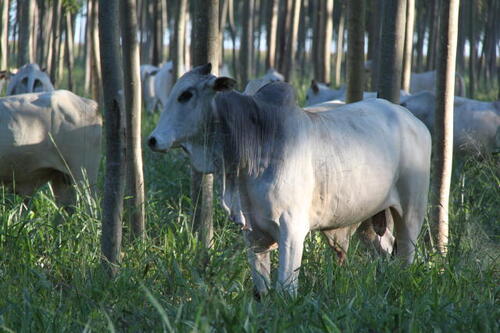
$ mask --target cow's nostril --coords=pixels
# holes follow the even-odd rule
[[[155,137],[150,137],[148,140],[148,145],[150,148],[154,148],[156,145],[157,141]]]

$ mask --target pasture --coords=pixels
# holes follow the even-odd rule
[[[393,259],[376,257],[355,240],[349,251],[347,264],[339,266],[333,253],[318,233],[310,234],[306,242],[297,299],[272,292],[259,301],[254,299],[250,270],[247,265],[244,242],[239,229],[220,207],[218,195],[215,207],[215,236],[213,248],[206,252],[192,231],[192,208],[189,196],[190,176],[187,159],[180,150],[163,155],[144,149],[147,202],[147,237],[145,241],[130,241],[130,227],[125,224],[121,268],[115,279],[110,280],[101,268],[100,231],[101,204],[82,191],[75,215],[68,216],[55,205],[51,190],[47,185],[25,204],[21,198],[1,190],[0,199],[0,329],[6,332],[144,331],[190,332],[194,331],[297,332],[377,332],[395,331],[490,332],[498,331],[500,324],[499,290],[500,182],[498,155],[480,160],[468,160],[466,166],[465,207],[460,206],[461,191],[455,174],[452,184],[449,255],[444,259],[428,251],[423,240],[428,232],[426,219],[414,265],[404,269]],[[158,114],[144,115],[143,134],[147,137],[158,120]],[[307,86],[303,83],[297,87],[302,100]],[[277,265],[277,251],[272,256],[273,268]],[[101,178],[98,199],[101,200],[103,182]]]

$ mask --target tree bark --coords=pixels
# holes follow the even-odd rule
[[[52,83],[55,84],[57,83],[58,60],[60,56],[59,52],[59,48],[61,35],[61,31],[60,27],[62,7],[61,6],[61,0],[53,0],[52,9],[52,47],[51,45],[52,51],[52,55],[49,68],[50,68],[50,75]]]
[[[219,50],[220,45],[219,40],[220,31],[219,28],[219,0],[197,0],[195,4],[195,11],[193,19],[196,38],[193,41],[194,45],[193,50],[193,67],[211,62],[212,66],[212,71],[216,76],[218,72]],[[199,238],[205,248],[211,248],[213,241],[213,174],[201,174],[192,169],[192,198],[195,209],[194,223],[194,227],[198,232]]]
[[[18,0],[17,3],[18,7],[17,10],[19,26],[19,39],[18,46],[17,63],[17,67],[20,67],[28,63],[32,63],[34,60],[33,56],[32,41],[32,36],[33,22],[31,18],[33,17],[34,5],[34,0]]]
[[[348,2],[348,34],[347,69],[347,103],[352,103],[363,99],[364,83],[364,43],[365,21],[365,0],[352,0]]]
[[[381,45],[381,55],[379,68],[384,70],[384,75],[379,75],[379,81],[378,96],[394,103],[399,104],[401,80],[402,61],[403,53],[406,9],[406,0],[390,0],[385,2],[384,9],[384,17],[382,26]]]
[[[276,53],[276,38],[277,34],[278,12],[278,4],[279,0],[270,0],[268,5],[270,10],[269,13],[269,19],[267,29],[267,46],[266,65],[266,69],[272,68],[276,68],[276,63],[275,59]]]
[[[242,24],[242,32],[240,50],[240,86],[243,87],[246,85],[250,77],[252,71],[251,68],[252,67],[251,58],[250,54],[252,49],[253,33],[251,16],[253,12],[253,0],[248,0],[243,3]]]
[[[287,42],[285,54],[285,68],[284,75],[286,81],[291,82],[293,78],[294,74],[294,66],[295,54],[297,47],[298,27],[300,15],[301,0],[293,0],[293,8],[291,18],[291,29],[288,41]],[[333,4],[333,0],[328,0],[331,1]]]
[[[474,1],[469,0],[469,47],[469,87],[469,98],[473,99],[475,94],[476,76],[475,68],[476,58],[476,53],[475,26],[475,8]]]
[[[372,3],[372,21],[373,25],[371,29],[372,31],[372,49],[371,67],[370,71],[371,75],[370,81],[371,91],[378,91],[378,79],[380,59],[381,30],[382,19],[383,15],[383,0],[373,0]]]
[[[459,4],[459,0],[451,0],[443,2],[440,18],[440,36],[437,75],[437,88],[434,137],[434,152],[433,169],[436,175],[436,179],[433,185],[434,201],[432,206],[434,211],[433,217],[434,221],[437,225],[437,248],[440,253],[445,255],[447,251],[448,241],[448,217],[449,197],[452,167],[453,141],[453,112],[456,56]]]
[[[73,78],[74,56],[74,41],[72,37],[73,35],[73,28],[71,16],[71,12],[67,11],[65,17],[66,15],[66,38],[65,42],[66,50],[66,63],[68,74],[68,89],[73,92]]]
[[[125,142],[123,104],[123,97],[120,91],[123,86],[122,70],[120,58],[120,45],[119,22],[118,17],[119,13],[118,0],[100,0],[99,17],[99,25],[100,53],[102,64],[103,92],[104,100],[106,144],[106,166],[104,190],[104,197],[102,203],[102,226],[101,247],[103,255],[103,264],[112,275],[116,274],[120,262],[122,231],[123,198],[125,186]]]
[[[137,25],[136,0],[122,0],[120,6],[121,30],[123,62],[124,91],[125,95],[126,131],[127,186],[129,199],[125,201],[129,222],[132,227],[134,237],[140,238],[144,238],[145,222],[145,207],[143,166],[141,142],[141,107],[142,103],[140,73],[140,62],[139,47],[137,39]]]
[[[341,79],[342,62],[344,47],[343,43],[344,37],[344,33],[345,15],[346,17],[345,10],[345,6],[343,6],[340,16],[339,23],[337,39],[337,45],[335,61],[335,85],[340,87]]]
[[[184,65],[184,49],[186,20],[187,0],[179,0],[177,6],[176,10],[175,24],[175,28],[172,51],[173,68],[174,82],[178,79],[182,73]]]
[[[410,91],[410,84],[412,68],[413,39],[414,33],[414,20],[415,4],[415,0],[407,0],[406,15],[405,41],[404,46],[403,64],[402,79],[402,89],[408,92]]]
[[[154,8],[153,15],[153,25],[154,23],[152,40],[153,44],[152,63],[155,66],[159,66],[162,60],[162,53],[163,33],[161,28],[162,24],[161,19],[162,21],[162,6],[160,1],[154,1],[153,4]]]
[[[333,30],[333,18],[334,0],[326,0],[324,6],[325,6],[324,17],[324,44],[322,48],[323,53],[322,58],[322,70],[323,78],[320,79],[324,82],[331,82],[331,50]],[[362,50],[362,54],[364,55],[364,50]],[[363,22],[363,30],[364,28],[364,20]],[[361,8],[358,10],[362,10]]]

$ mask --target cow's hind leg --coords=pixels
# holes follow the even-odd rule
[[[342,265],[347,257],[347,253],[349,246],[350,238],[358,226],[356,225],[352,226],[338,229],[326,230],[322,230],[323,234],[325,235],[330,246],[335,252],[337,255],[338,263]]]
[[[423,222],[425,212],[420,210],[416,207],[409,207],[405,210],[403,209],[402,216],[394,210],[392,210],[395,224],[396,242],[396,255],[402,259],[408,264],[412,264],[415,253],[416,244]]]

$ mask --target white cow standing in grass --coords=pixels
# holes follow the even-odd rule
[[[211,68],[209,64],[191,70],[178,80],[173,89],[157,126],[148,139],[148,144],[154,151],[165,152],[174,147],[181,147],[189,156],[193,167],[200,172],[210,173],[222,169],[224,173],[232,173],[237,181],[245,222],[244,235],[250,248],[248,253],[254,281],[260,295],[265,293],[270,285],[270,249],[279,246],[278,287],[284,288],[292,294],[296,293],[305,237],[311,230],[320,230],[325,234],[332,246],[338,246],[336,237],[349,238],[362,221],[373,218],[377,233],[381,236],[385,232],[388,213],[394,218],[398,256],[407,264],[413,261],[416,243],[426,211],[430,169],[431,138],[428,129],[406,109],[383,100],[375,99],[350,104],[330,111],[310,112],[296,107],[293,88],[287,84],[278,82],[266,85],[252,97],[232,91],[236,81],[225,77],[216,77],[210,74]]]
[[[53,91],[54,89],[49,76],[43,71],[40,68],[37,64],[26,64],[20,68],[17,72],[13,73],[6,71],[2,71],[0,74],[9,79],[6,91],[6,95],[12,95],[36,92]]]
[[[58,90],[50,92],[23,94],[0,98],[0,182],[20,195],[29,196],[33,194],[35,190],[46,183],[51,182],[56,201],[63,206],[68,207],[75,203],[75,192],[73,184],[84,184],[86,176],[91,187],[96,184],[100,156],[102,119],[95,102],[78,96],[69,91]]]
[[[483,153],[489,153],[497,151],[500,147],[498,140],[498,135],[500,131],[500,101],[494,102],[487,102],[479,101],[462,97],[455,97],[454,102],[454,148],[455,154],[462,155],[479,155]],[[403,99],[401,105],[407,108],[424,123],[432,133],[434,129],[434,123],[436,103],[436,96],[427,90]]]

